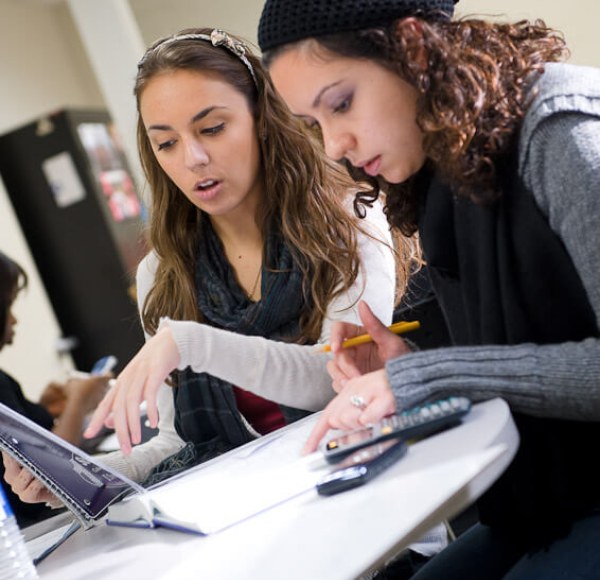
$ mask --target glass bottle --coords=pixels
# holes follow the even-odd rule
[[[31,580],[38,579],[38,575],[26,546],[25,541],[12,510],[8,502],[1,483],[0,484],[0,580]]]

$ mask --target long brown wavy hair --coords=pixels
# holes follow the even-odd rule
[[[360,225],[358,217],[350,215],[345,207],[347,194],[361,190],[342,168],[325,157],[320,144],[290,112],[273,88],[257,57],[246,47],[246,56],[254,72],[254,80],[246,65],[226,48],[213,46],[210,42],[198,39],[184,39],[165,43],[163,38],[149,48],[138,68],[134,91],[138,108],[137,138],[141,161],[151,192],[149,235],[151,246],[160,259],[154,283],[143,306],[142,319],[147,333],[154,334],[162,315],[177,319],[203,321],[202,313],[198,310],[194,277],[196,256],[203,219],[202,212],[186,199],[157,163],[140,114],[140,100],[149,81],[159,73],[172,70],[208,71],[219,76],[244,96],[254,117],[261,150],[262,173],[265,177],[263,197],[257,218],[261,231],[267,231],[271,223],[277,225],[309,285],[307,289],[309,306],[301,316],[299,341],[315,340],[319,337],[327,306],[334,297],[348,289],[356,281],[359,265],[356,235]],[[401,240],[398,245],[400,288],[406,283],[411,260],[403,258],[414,253],[413,241]],[[184,29],[179,34],[211,34],[212,29]],[[368,188],[362,187],[362,202],[372,202]],[[355,208],[365,210],[360,204]]]
[[[281,47],[262,55],[267,65],[283,52],[303,43],[317,58],[328,59],[333,55],[372,60],[396,74],[418,90],[417,122],[423,133],[423,144],[428,163],[447,181],[452,184],[455,192],[478,203],[489,203],[500,195],[495,167],[500,157],[510,149],[525,112],[534,94],[530,89],[532,81],[543,72],[545,63],[562,60],[568,53],[561,33],[549,28],[540,20],[533,22],[523,21],[508,24],[467,18],[459,20],[432,19],[423,14],[416,18],[420,30],[417,35],[412,28],[402,26],[402,19],[392,23],[388,27],[324,36]],[[386,210],[389,222],[407,236],[416,232],[417,197],[412,178],[401,184],[392,185],[368,179],[360,170],[349,169],[357,179],[369,181],[376,191],[383,187],[388,193]],[[420,56],[425,53],[426,67]]]

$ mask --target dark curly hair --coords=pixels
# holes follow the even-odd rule
[[[267,65],[280,54],[300,44],[307,45],[317,57],[327,60],[332,54],[352,58],[369,59],[394,72],[418,90],[417,122],[424,135],[423,147],[428,161],[453,188],[456,193],[469,198],[476,203],[489,203],[500,195],[495,168],[499,158],[510,149],[525,112],[534,95],[530,89],[532,81],[543,72],[545,63],[562,60],[568,53],[562,34],[549,28],[540,20],[506,24],[475,19],[431,21],[423,14],[415,19],[419,28],[403,26],[404,19],[397,20],[387,27],[325,36],[278,48],[264,55],[264,60]],[[417,203],[414,177],[401,184],[387,184],[364,175],[362,171],[349,168],[355,179],[370,182],[375,191],[387,190],[387,219],[405,235],[415,233]],[[426,67],[419,56],[425,53]]]
[[[28,281],[28,277],[25,271],[20,265],[5,254],[0,251],[0,349],[5,345],[5,333],[10,309],[18,293],[27,287]]]

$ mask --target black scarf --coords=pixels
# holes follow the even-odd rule
[[[293,341],[299,336],[299,316],[307,306],[303,291],[303,275],[278,230],[267,234],[265,261],[262,271],[261,301],[251,302],[236,280],[232,268],[226,259],[222,243],[210,225],[209,220],[205,219],[197,256],[196,279],[198,306],[208,324],[241,334],[285,341]],[[188,368],[177,373],[177,386],[174,390],[176,415],[175,426],[182,439],[195,445],[199,462],[253,439],[253,435],[248,431],[237,409],[232,384],[205,373],[195,373]],[[281,407],[287,422],[306,416],[307,412]],[[229,356],[235,357],[237,353],[231,352]]]
[[[466,200],[453,198],[451,188],[443,184],[437,176],[422,174],[419,230],[433,285],[455,345],[507,345],[525,343],[552,344],[599,335],[594,314],[576,269],[562,242],[552,230],[519,176],[516,151],[499,164],[498,171],[503,187],[503,196],[490,206],[478,206]],[[600,478],[590,466],[589,450],[584,442],[595,442],[600,434],[600,423],[540,418],[513,413],[521,435],[521,443],[515,459],[504,474],[478,502],[482,522],[507,527],[514,539],[520,539],[530,548],[564,534],[573,519],[600,505]]]

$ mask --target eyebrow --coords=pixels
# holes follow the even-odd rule
[[[216,110],[223,109],[228,109],[224,106],[220,106],[215,105],[204,108],[200,111],[191,118],[190,125],[206,117],[212,112]],[[152,125],[147,128],[146,131],[159,130],[165,131],[172,130],[172,127],[169,125],[162,125],[158,124],[156,125]]]
[[[313,102],[312,105],[313,108],[317,108],[320,106],[320,102],[322,97],[327,91],[336,86],[340,84],[341,84],[341,80],[326,86],[318,93]]]

